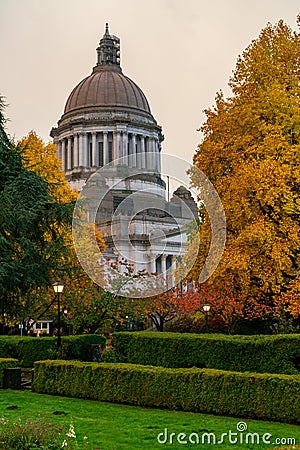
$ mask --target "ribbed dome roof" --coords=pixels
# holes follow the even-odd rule
[[[129,78],[123,74],[119,67],[109,66],[102,66],[101,68],[96,66],[92,74],[80,82],[72,91],[66,103],[64,112],[65,114],[78,109],[93,107],[128,107],[144,111],[151,114],[150,108],[147,100],[141,89]]]

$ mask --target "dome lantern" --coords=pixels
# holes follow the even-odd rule
[[[97,65],[94,67],[93,72],[103,69],[104,67],[111,66],[116,70],[120,69],[120,40],[117,36],[110,35],[109,30],[108,23],[106,23],[106,27],[105,32],[101,40],[97,49]]]

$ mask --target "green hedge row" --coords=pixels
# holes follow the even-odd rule
[[[0,388],[3,388],[4,370],[6,368],[11,368],[18,367],[19,363],[18,360],[11,358],[0,358]]]
[[[300,335],[252,336],[232,336],[216,334],[196,334],[145,332],[122,332],[114,334],[114,347],[119,362],[177,368],[187,368],[191,367],[206,368],[244,372],[294,374],[300,374]]]
[[[58,395],[145,406],[223,415],[229,415],[256,419],[278,421],[290,423],[300,423],[300,377],[287,375],[255,374],[223,371],[211,369],[176,369],[117,363],[118,364],[104,363],[99,364],[65,361],[48,361],[35,362],[34,390],[39,393]]]
[[[35,361],[46,359],[57,359],[57,345],[56,347],[57,338],[53,337],[45,337],[41,338],[9,336],[0,336],[0,357],[4,358],[8,357],[18,359],[21,366],[28,367],[32,367]],[[106,341],[105,337],[97,335],[83,335],[81,336],[64,336],[62,339],[62,347],[60,355],[61,359],[76,359],[84,361],[92,360],[90,348],[92,344],[100,345],[102,349],[105,348]]]

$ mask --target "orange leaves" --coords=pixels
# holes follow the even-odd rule
[[[215,107],[206,111],[207,119],[202,128],[204,138],[194,156],[194,164],[210,178],[219,194],[225,211],[227,224],[227,242],[223,257],[217,269],[209,281],[210,285],[221,289],[228,278],[234,280],[235,288],[248,297],[270,292],[274,298],[287,292],[299,270],[300,232],[300,91],[299,77],[300,57],[300,37],[281,21],[274,26],[269,24],[238,59],[235,71],[230,83],[233,93],[232,97],[225,99],[222,94],[217,94]],[[205,224],[200,228],[201,242],[197,263],[191,273],[196,281],[208,247],[210,237]],[[197,179],[192,175],[192,181],[197,187]]]

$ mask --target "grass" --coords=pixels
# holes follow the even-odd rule
[[[72,422],[80,442],[83,442],[83,437],[87,435],[91,450],[128,450],[145,449],[154,450],[160,448],[180,449],[185,448],[195,448],[194,444],[179,444],[176,439],[179,433],[184,433],[188,436],[192,433],[198,433],[201,437],[205,430],[216,435],[219,440],[223,432],[236,432],[238,422],[242,421],[247,424],[249,433],[258,433],[260,437],[260,444],[242,443],[230,444],[227,436],[222,444],[201,444],[201,439],[198,447],[206,450],[217,448],[224,450],[234,449],[245,450],[267,449],[276,448],[275,438],[295,438],[296,444],[300,445],[300,427],[295,425],[250,420],[174,411],[162,410],[106,403],[89,400],[52,396],[26,391],[0,390],[0,419],[3,417],[14,420],[20,417],[33,420],[38,417],[43,417],[57,423],[68,425]],[[160,445],[157,441],[157,435],[167,428],[170,433],[175,432],[176,436],[173,444],[168,443]],[[262,443],[262,436],[269,432],[271,445]],[[237,435],[245,440],[246,432]],[[6,409],[11,406],[17,406],[17,409]],[[62,412],[63,414],[52,414],[55,412]],[[282,441],[285,445],[288,441]],[[283,448],[294,448],[286,446]]]

